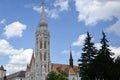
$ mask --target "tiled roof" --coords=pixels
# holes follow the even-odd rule
[[[31,69],[32,63],[34,60],[35,62],[35,57],[33,52],[31,59],[30,64],[29,66],[28,64],[29,68],[30,69]]]
[[[12,80],[12,79],[17,77],[21,77],[25,78],[25,71],[20,71],[15,73],[14,73],[7,76],[7,78],[8,80]]]
[[[77,74],[77,71],[80,69],[78,68],[80,67],[76,66],[71,67],[70,65],[62,64],[52,64],[52,71],[58,72],[61,71],[59,70],[64,71],[68,74]]]

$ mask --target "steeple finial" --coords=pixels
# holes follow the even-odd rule
[[[40,26],[48,26],[45,15],[45,11],[44,4],[45,6],[44,0],[42,2],[42,8],[41,17]]]
[[[70,46],[70,55],[69,64],[72,68],[73,66],[73,60],[71,48]]]

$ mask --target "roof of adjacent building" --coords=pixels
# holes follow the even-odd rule
[[[20,71],[15,73],[14,73],[7,76],[7,79],[12,80],[13,78],[20,77],[25,78],[25,71]]]
[[[5,71],[6,71],[3,66],[4,65],[1,65],[0,70]]]
[[[70,65],[64,64],[52,64],[52,69],[51,70],[56,72],[63,71],[64,71],[68,74],[77,74],[78,71],[80,67],[79,66],[75,66],[71,67]]]
[[[28,72],[31,68],[33,61],[35,61],[35,57],[33,52],[30,62],[30,64],[27,64],[26,72],[27,70]]]

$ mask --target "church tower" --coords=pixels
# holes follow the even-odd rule
[[[36,48],[36,52],[35,50],[36,56],[36,80],[45,80],[47,74],[51,71],[51,67],[50,54],[50,34],[48,30],[48,24],[46,20],[45,13],[44,2],[43,0],[42,7],[41,20],[40,21],[37,28],[36,33],[36,46],[35,44]]]

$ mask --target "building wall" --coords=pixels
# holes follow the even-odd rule
[[[4,78],[2,77],[6,76],[6,71],[2,70],[0,70],[0,78]]]

